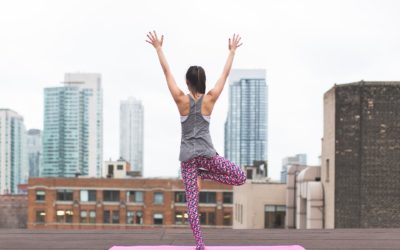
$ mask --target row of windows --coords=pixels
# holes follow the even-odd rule
[[[102,222],[105,224],[120,224],[120,215],[118,210],[103,210],[103,218]],[[74,214],[72,210],[56,210],[56,223],[72,223]],[[96,224],[96,210],[81,210],[79,215],[80,223]],[[143,211],[127,211],[126,220],[126,224],[143,224]],[[46,212],[42,210],[38,210],[36,213],[36,224],[44,224],[46,220]]]
[[[80,190],[80,201],[85,202],[95,202],[97,199],[97,190]],[[126,191],[126,202],[144,202],[144,195],[143,191]],[[108,202],[120,202],[120,191],[104,190],[103,193],[103,201]],[[216,192],[200,192],[199,197],[199,202],[212,204],[216,203]],[[73,191],[65,189],[66,190],[57,190],[56,195],[56,201],[73,201]],[[164,194],[161,192],[154,192],[153,199],[153,204],[163,204],[164,200]],[[175,192],[175,199],[174,199],[176,203],[186,203],[186,197],[185,192]],[[233,192],[223,192],[223,203],[228,204],[233,204]],[[39,189],[36,193],[36,201],[45,201],[45,191]]]
[[[199,215],[200,219],[200,223],[203,225],[216,225],[216,216],[214,212],[200,212]],[[175,224],[180,225],[185,224],[189,224],[188,219],[188,214],[185,212],[178,211],[176,212],[175,213]],[[223,221],[223,225],[229,226],[233,224],[232,223],[231,213],[224,213]]]
[[[199,203],[212,203],[210,204],[216,203],[216,192],[200,192],[199,197]],[[175,202],[178,203],[186,203],[186,197],[185,192],[175,192]],[[231,192],[223,192],[223,203],[228,204],[232,204],[233,202],[233,193]]]
[[[103,218],[102,222],[105,224],[120,224],[120,214],[119,210],[103,210]],[[79,217],[79,222],[83,224],[96,224],[96,210],[81,210]],[[56,210],[56,223],[73,223],[73,218],[74,214],[72,210]],[[126,218],[126,224],[143,224],[143,211],[127,211]],[[199,212],[200,220],[201,225],[216,225],[216,217],[215,212]],[[177,225],[188,224],[188,215],[186,212],[176,211],[175,214],[175,224]],[[45,211],[41,210],[36,211],[36,224],[44,224],[46,215]],[[153,213],[153,224],[158,225],[162,225],[164,217],[162,213]],[[232,226],[231,213],[224,213],[223,221],[223,225]]]
[[[96,194],[97,196],[97,190],[80,190],[80,201],[85,202],[95,202],[97,199]],[[56,201],[73,201],[73,190],[57,190],[56,195]],[[103,193],[103,201],[114,202],[120,202],[120,191],[108,191],[104,190]],[[127,202],[143,202],[143,191],[127,191],[126,195],[127,199]],[[45,191],[39,189],[36,193],[36,201],[45,201]],[[160,194],[155,193],[155,200],[160,201],[160,197],[156,197]],[[162,204],[162,197],[161,202]]]

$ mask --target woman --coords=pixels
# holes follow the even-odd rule
[[[210,135],[209,130],[210,117],[215,104],[219,97],[223,89],[232,65],[236,49],[242,45],[240,42],[241,38],[234,34],[232,39],[229,39],[229,54],[222,73],[220,77],[213,88],[206,95],[206,77],[204,69],[199,66],[192,66],[187,70],[186,77],[186,82],[189,92],[187,95],[178,87],[171,72],[165,56],[162,50],[164,36],[158,37],[155,31],[148,33],[146,42],[150,43],[156,50],[157,54],[167,82],[168,87],[181,115],[182,134],[179,161],[181,161],[181,170],[186,196],[188,211],[189,222],[196,241],[196,250],[204,250],[204,244],[199,221],[198,206],[200,179],[208,179],[225,184],[234,185],[241,185],[246,181],[246,177],[241,168],[228,160],[218,155],[213,146]]]

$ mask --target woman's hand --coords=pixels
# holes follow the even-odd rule
[[[206,95],[210,97],[213,104],[216,102],[220,95],[224,87],[226,81],[229,75],[232,65],[235,54],[236,49],[242,45],[242,43],[240,43],[241,37],[238,35],[234,34],[232,39],[229,39],[229,43],[228,45],[229,51],[230,51],[221,75],[219,79],[217,81],[213,89],[210,90]]]
[[[241,38],[238,34],[234,34],[232,39],[229,39],[229,45],[228,47],[230,51],[235,52],[237,48],[241,46],[243,44],[241,43],[240,42]]]
[[[164,36],[162,34],[161,39],[159,39],[155,31],[152,32],[150,32],[147,34],[147,38],[150,39],[145,41],[149,43],[156,49],[156,50],[162,47],[163,41]]]

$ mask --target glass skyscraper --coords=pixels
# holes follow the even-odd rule
[[[72,177],[78,174],[93,177],[100,177],[102,172],[103,150],[103,124],[101,76],[99,74],[79,73],[67,73],[65,76],[64,86],[58,87],[45,88],[44,93],[45,98],[44,103],[43,159],[43,169],[42,176],[49,176]]]
[[[31,177],[35,177],[40,176],[41,165],[42,159],[42,135],[41,130],[37,129],[30,129],[27,133],[27,149],[29,165],[29,176]]]
[[[120,153],[121,157],[130,163],[132,171],[140,171],[143,176],[143,157],[144,137],[143,139],[144,131],[144,109],[141,101],[135,99],[132,97],[127,100],[121,101],[120,108]]]
[[[26,183],[28,178],[28,166],[26,150],[26,130],[24,124],[23,117],[14,111],[7,109],[0,109],[0,194],[18,193],[18,184]]]
[[[266,82],[266,71],[257,69],[241,70],[231,70],[229,81],[229,103],[228,114],[225,126],[225,157],[228,159],[241,166],[252,165],[254,160],[267,161],[267,144],[268,140],[267,135],[268,125],[267,127],[268,107],[268,88]]]

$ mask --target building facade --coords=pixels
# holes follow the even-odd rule
[[[26,194],[8,194],[6,195],[0,195],[0,228],[4,229],[17,228],[26,228],[27,224],[28,198]]]
[[[66,73],[64,86],[58,87],[45,88],[44,113],[43,150],[43,169],[42,176],[63,177],[73,177],[75,174],[86,175],[93,177],[100,177],[102,173],[103,157],[103,109],[102,97],[101,76],[97,74],[80,73],[72,74]]]
[[[267,179],[262,180],[250,180],[240,187],[233,187],[234,197],[234,205],[233,228],[236,229],[253,229],[276,228],[285,228],[286,204],[285,193],[286,195],[286,185],[281,183],[272,182]]]
[[[283,158],[282,161],[281,180],[282,183],[286,183],[287,182],[287,178],[288,170],[289,169],[291,165],[307,165],[307,155],[305,154],[296,154],[295,156],[291,156]]]
[[[186,200],[182,180],[178,179],[124,178],[120,179],[106,178],[30,178],[28,188],[28,229],[124,229],[159,226],[168,227],[188,227]],[[199,206],[200,222],[203,227],[223,227],[232,228],[233,197],[232,186],[221,184],[204,180],[199,197]]]
[[[362,81],[355,83],[336,85],[324,94],[324,133],[322,145],[321,172],[321,181],[324,187],[324,208],[325,228],[357,228],[400,227],[400,171],[400,82],[370,82]]]
[[[144,110],[142,102],[132,97],[127,100],[121,101],[120,106],[120,156],[129,162],[133,171],[139,171],[143,174],[143,160],[144,138]]]
[[[29,167],[29,176],[32,177],[36,177],[40,176],[41,165],[42,161],[42,135],[41,130],[37,129],[30,129],[27,133],[27,148]]]
[[[28,166],[26,150],[26,132],[23,117],[14,111],[7,109],[0,109],[0,194],[18,193],[18,184],[25,183],[28,178]]]
[[[250,165],[255,161],[264,161],[268,160],[267,155],[267,147],[268,143],[267,132],[268,128],[267,124],[268,110],[268,88],[266,82],[266,74],[265,70],[232,70],[230,74],[229,99],[228,115],[225,124],[225,137],[224,141],[225,147],[225,157],[230,160],[241,166]]]

